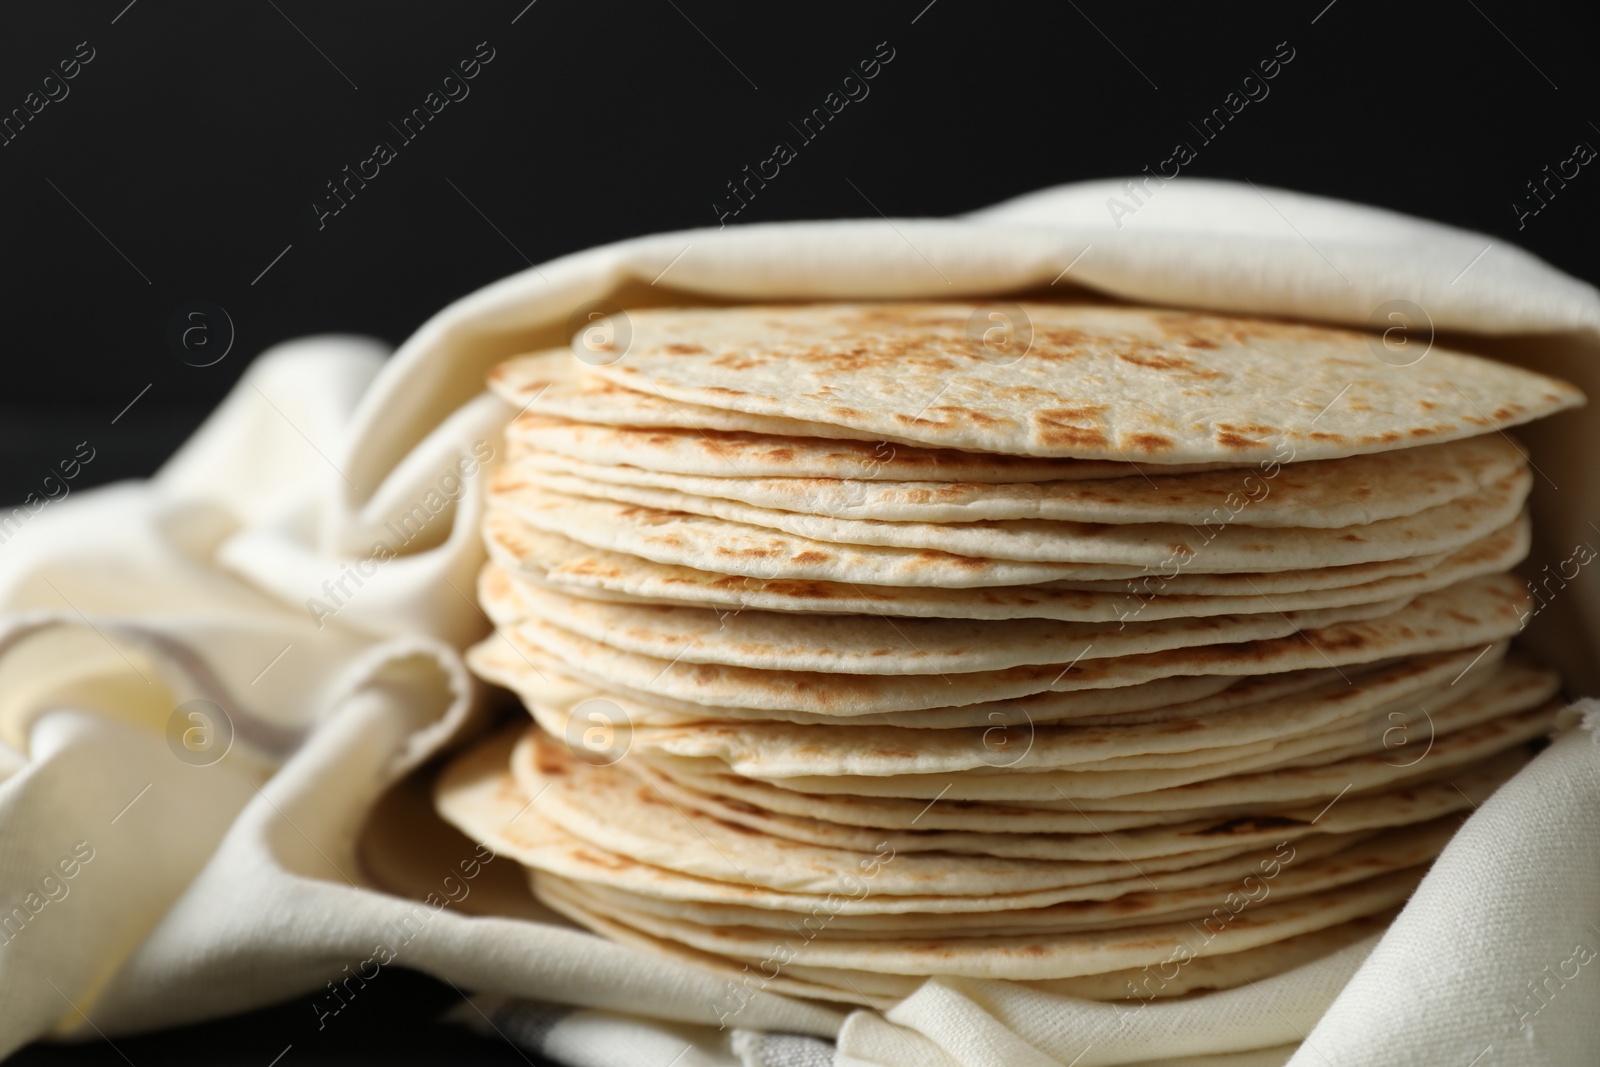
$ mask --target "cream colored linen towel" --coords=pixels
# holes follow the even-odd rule
[[[494,895],[462,862],[427,905],[378,892],[357,854],[368,811],[406,773],[475,725],[480,694],[457,653],[488,627],[472,600],[482,475],[510,409],[482,391],[486,369],[512,353],[563,343],[570,315],[592,300],[628,307],[700,299],[933,298],[1090,288],[1129,299],[1364,325],[1389,300],[1418,304],[1442,337],[1568,378],[1600,398],[1600,294],[1494,239],[1374,209],[1250,185],[1184,180],[1163,185],[1093,182],[1044,191],[961,219],[773,224],[652,236],[575,254],[502,280],[439,312],[392,357],[360,338],[313,338],[265,352],[207,424],[151,482],[108,487],[0,514],[0,1055],[47,1032],[94,1038],[203,1018],[300,995],[315,1012],[326,984],[389,946],[392,959],[470,990],[589,1008],[543,1030],[551,1052],[576,1065],[634,1062],[645,1050],[681,1049],[679,1064],[778,1063],[768,1031],[837,1039],[838,1064],[1355,1064],[1572,1064],[1592,1061],[1600,1036],[1600,751],[1589,728],[1573,728],[1473,816],[1386,937],[1241,990],[1131,1009],[1030,994],[1000,982],[932,982],[888,1015],[837,1012],[762,993],[719,1032],[720,979],[550,923],[510,896],[501,917],[480,914]],[[1531,429],[1539,565],[1569,559],[1579,543],[1600,544],[1600,429],[1581,411]],[[1578,692],[1600,692],[1600,593],[1587,571],[1560,591],[1530,630],[1529,644],[1562,667]],[[184,745],[193,738],[232,746],[218,763]]]

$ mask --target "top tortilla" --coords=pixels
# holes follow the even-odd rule
[[[1413,364],[1398,367],[1378,357],[1366,333],[1320,326],[1167,309],[1036,303],[1021,307],[1026,322],[1004,354],[981,343],[987,304],[949,303],[636,310],[627,314],[630,340],[612,362],[588,371],[622,387],[673,401],[946,448],[1036,456],[1160,463],[1285,462],[1357,455],[1462,438],[1519,424],[1583,403],[1582,393],[1566,383],[1518,368],[1434,346]]]

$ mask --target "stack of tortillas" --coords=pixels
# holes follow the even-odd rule
[[[490,384],[518,410],[490,494],[480,601],[498,628],[469,658],[480,676],[516,691],[536,719],[465,754],[439,781],[438,806],[456,826],[530,868],[534,893],[552,909],[601,934],[723,970],[732,1014],[754,988],[886,1007],[937,974],[1009,979],[1083,997],[1144,999],[1243,983],[1299,964],[1382,928],[1466,813],[1516,770],[1554,723],[1557,678],[1507,647],[1530,609],[1523,584],[1508,573],[1530,547],[1524,504],[1535,474],[1503,429],[1583,402],[1569,384],[1440,348],[1400,361],[1362,332],[1153,309],[1053,304],[999,307],[933,304],[644,310],[599,323],[581,345],[500,365]]]

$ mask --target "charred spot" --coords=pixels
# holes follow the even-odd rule
[[[942,405],[937,408],[931,409],[948,413],[958,420],[963,420],[982,427],[997,427],[1005,424],[1007,420],[992,416],[984,412],[964,407]]]
[[[765,365],[766,360],[762,358],[739,354],[726,354],[711,361],[710,365],[736,371],[745,371],[759,368]],[[720,387],[707,387],[709,391],[715,391],[737,395],[742,395],[733,390]]]
[[[1048,429],[1041,432],[1040,437],[1044,444],[1058,447],[1065,446],[1085,446],[1104,445],[1107,439],[1100,430],[1093,428],[1064,427]]]
[[[725,554],[730,554],[740,557],[751,557],[759,559],[769,558],[777,554],[776,550],[769,548],[753,547],[735,550],[718,549]]]
[[[1130,436],[1127,440],[1130,445],[1146,452],[1156,452],[1168,450],[1172,447],[1173,443],[1172,439],[1163,435],[1151,433],[1138,433]]]
[[[1099,427],[1073,425],[1075,421],[1096,417],[1103,407],[1095,406],[1084,406],[1074,408],[1046,409],[1034,413],[1033,420],[1041,441],[1052,446],[1104,446],[1108,441]]]
[[[1273,427],[1252,423],[1241,424],[1217,423],[1215,429],[1215,440],[1222,446],[1235,449],[1247,449],[1260,447],[1265,444],[1263,436],[1275,432]]]
[[[534,759],[536,768],[540,774],[547,776],[558,776],[567,774],[569,770],[569,761],[561,754],[552,748],[542,744],[535,747]]]
[[[707,350],[699,345],[680,343],[670,343],[662,346],[662,351],[674,355],[693,355],[704,354]]]
[[[1105,409],[1105,405],[1086,404],[1073,407],[1048,409],[1038,412],[1036,417],[1046,419],[1052,422],[1060,422],[1064,420],[1080,421],[1097,418]]]
[[[1367,648],[1371,642],[1367,635],[1358,631],[1335,632],[1324,631],[1313,631],[1307,634],[1314,646],[1323,651],[1355,651]]]
[[[1157,370],[1192,371],[1199,369],[1193,361],[1181,356],[1171,356],[1153,353],[1137,354],[1122,353],[1117,356],[1121,361]]]

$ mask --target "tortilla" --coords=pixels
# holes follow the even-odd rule
[[[594,413],[611,417],[582,421],[544,416],[529,410],[512,420],[506,431],[513,459],[530,455],[559,455],[607,467],[624,464],[638,469],[690,475],[783,477],[974,483],[1029,482],[1120,478],[1137,473],[1136,465],[1120,462],[1022,457],[851,440],[765,434],[641,422],[636,425],[606,424],[628,411],[609,407]],[[549,405],[568,390],[585,388],[613,396],[623,392],[593,377],[577,385],[570,353],[559,352],[509,361],[492,372],[489,385],[520,409],[537,395],[536,404]],[[1162,474],[1215,468],[1214,464],[1160,467]],[[633,393],[627,401],[660,405],[669,413],[676,413],[656,398]],[[712,420],[727,413],[707,409]]]
[[[883,844],[899,853],[937,851],[1049,860],[1142,860],[1151,856],[1204,852],[1246,844],[1265,846],[1322,833],[1346,833],[1413,824],[1474,808],[1528,761],[1528,753],[1514,748],[1438,781],[1341,798],[1339,803],[1243,814],[1224,814],[1122,829],[1099,830],[1102,818],[1087,820],[1078,812],[1054,813],[1070,819],[1058,830],[1051,813],[977,804],[936,805],[908,828],[891,830],[829,821],[826,817],[849,799],[816,797],[808,815],[779,814],[749,802],[691,789],[636,759],[620,764],[622,770],[645,779],[673,802],[764,833],[825,846],[868,852]],[[932,829],[952,811],[967,830]],[[519,773],[520,763],[514,758],[513,773]]]
[[[1486,488],[1417,513],[1344,528],[1258,528],[1240,525],[1156,523],[1100,524],[1039,520],[948,523],[855,520],[753,507],[735,501],[502,468],[490,478],[490,502],[543,529],[549,511],[567,501],[591,514],[609,501],[617,521],[652,529],[679,515],[666,538],[633,537],[634,544],[667,544],[683,529],[698,557],[661,560],[714,570],[713,562],[757,550],[773,564],[769,577],[831,577],[815,568],[850,550],[911,562],[917,553],[937,553],[977,560],[1048,565],[1094,565],[1150,571],[1160,568],[1227,573],[1343,566],[1459,549],[1511,523],[1521,511],[1532,484],[1532,473],[1523,466]],[[596,533],[568,523],[555,531],[597,547],[610,547],[614,532]],[[785,560],[762,543],[774,532],[805,542]],[[1062,573],[1048,577],[1094,577],[1093,573]]]
[[[708,476],[646,470],[623,460],[607,463],[568,453],[513,450],[510,460],[519,472],[548,488],[580,495],[605,496],[596,484],[664,490],[691,496],[725,499],[760,508],[840,518],[903,522],[954,523],[1005,520],[1043,520],[1117,524],[1154,523],[1340,528],[1411,515],[1487,489],[1526,468],[1524,455],[1506,435],[1491,435],[1379,454],[1282,465],[1265,472],[1252,467],[1179,474],[1166,474],[1164,468],[1112,478],[996,483],[989,481],[895,481],[823,475],[780,477],[751,477],[730,462]]]
[[[1235,882],[1170,891],[1147,888],[1107,901],[1069,901],[1043,908],[992,912],[904,913],[885,915],[833,914],[824,910],[820,915],[751,906],[663,900],[591,883],[574,883],[553,875],[541,885],[560,888],[558,895],[604,907],[610,914],[640,913],[664,920],[714,928],[744,927],[790,933],[801,928],[808,938],[850,942],[869,939],[895,940],[932,937],[981,938],[993,934],[1046,936],[1067,931],[1114,930],[1161,921],[1204,918],[1239,884]],[[1460,818],[1447,818],[1394,830],[1360,840],[1330,855],[1302,860],[1291,845],[1274,848],[1274,858],[1282,858],[1269,886],[1271,899],[1292,899],[1423,864],[1435,858],[1459,826]]]
[[[777,957],[801,966],[872,970],[879,973],[1019,980],[1059,979],[1162,964],[1177,950],[1193,957],[1251,949],[1391,908],[1409,897],[1425,871],[1418,867],[1295,899],[1271,900],[1232,913],[1220,895],[1202,928],[1186,920],[1109,930],[1076,931],[1047,935],[993,935],[985,938],[863,939],[857,942],[778,935],[755,928],[716,928],[658,919],[639,912],[607,908],[613,919],[660,937],[680,941],[695,949],[754,963]],[[594,908],[534,882],[543,903],[583,924]]]
[[[613,361],[590,372],[620,386],[677,403],[843,428],[861,436],[899,435],[930,446],[1022,455],[1160,463],[1261,462],[1334,458],[1453,440],[1515,425],[1582,403],[1582,394],[1565,382],[1433,345],[1422,360],[1400,367],[1374,356],[1367,334],[1345,329],[1189,311],[1079,304],[1023,304],[1014,353],[985,344],[992,307],[979,303],[773,306],[711,309],[642,309],[629,313],[631,343]]]
[[[1351,726],[1358,741],[1370,734],[1374,743],[1398,746],[1405,728],[1426,729],[1419,712],[1432,712],[1492,682],[1500,670],[1502,646],[1481,657],[1473,650],[1451,656],[1400,660],[1347,683],[1335,677],[1320,687],[1281,698],[1140,723],[1086,726],[991,723],[966,729],[923,730],[880,726],[705,722],[675,726],[632,725],[629,740],[633,752],[719,761],[732,773],[758,780],[809,775],[861,775],[879,777],[1000,770],[1021,773],[1044,768],[1125,769],[1133,766],[1174,768],[1220,762],[1252,751],[1288,757],[1278,746],[1314,738],[1325,748],[1349,743]],[[592,692],[570,703],[536,702],[535,719],[552,735],[565,738],[573,709],[597,696]],[[1514,676],[1549,675],[1519,659],[1505,666]],[[1403,726],[1385,738],[1394,722]]]
[[[542,620],[530,620],[498,631],[514,647],[542,651],[564,661],[571,676],[603,688],[662,696],[695,705],[785,709],[843,716],[957,706],[1022,697],[1041,692],[1121,687],[1179,675],[1250,675],[1373,662],[1392,657],[1491,645],[1518,632],[1528,599],[1526,588],[1512,577],[1495,574],[1418,597],[1397,611],[1366,621],[1341,623],[1273,639],[1172,649],[1098,659],[936,675],[873,675],[766,669],[715,664],[689,664],[620,650]]]
[[[1317,766],[1294,768],[1292,774],[1271,769],[1134,792],[1134,782],[1122,778],[1104,784],[1082,779],[1066,781],[1035,775],[942,778],[940,782],[953,786],[946,792],[939,783],[900,779],[817,777],[771,779],[772,784],[802,792],[835,792],[852,796],[871,795],[894,796],[928,802],[942,793],[946,799],[1052,804],[1055,799],[1090,813],[1101,810],[1205,810],[1210,807],[1309,802],[1310,798],[1335,796],[1342,787],[1377,789],[1405,781],[1416,771],[1409,758],[1383,754],[1358,754]],[[1557,706],[1544,704],[1438,738],[1426,754],[1434,771],[1470,764],[1509,747],[1549,734],[1555,723]],[[682,761],[652,760],[661,767]]]
[[[591,848],[701,880],[728,882],[784,894],[852,894],[854,902],[838,906],[859,915],[885,910],[940,911],[948,905],[926,900],[914,908],[889,905],[885,898],[975,898],[971,910],[994,910],[1015,898],[1032,902],[1043,892],[1051,901],[1108,900],[1151,886],[1145,879],[1156,878],[1164,890],[1220,884],[1249,874],[1274,851],[1230,844],[1202,852],[1154,856],[1135,864],[1121,858],[1104,861],[1047,861],[976,854],[910,853],[901,856],[876,847],[871,851],[843,850],[759,834],[691,808],[681,808],[646,782],[611,766],[590,766],[549,736],[531,730],[522,743],[532,747],[531,756],[511,758],[523,794],[536,799],[529,817],[550,823]],[[1365,838],[1365,833],[1319,834],[1296,845],[1301,859],[1330,854]],[[1005,886],[1004,901],[996,899],[995,886]],[[862,881],[870,881],[870,893],[860,894]]]
[[[484,519],[484,537],[491,560],[520,579],[592,598],[637,603],[697,605],[731,610],[752,609],[804,613],[850,613],[954,619],[1050,618],[1065,621],[1112,622],[1339,607],[1428,592],[1467,578],[1505,571],[1525,559],[1531,540],[1527,515],[1456,552],[1338,568],[1224,575],[1156,575],[1116,582],[1063,582],[973,589],[867,586],[852,582],[770,580],[701,571],[586,546],[561,535],[538,530],[504,512],[492,511]],[[1188,595],[1175,589],[1204,579],[1226,587],[1227,591]]]
[[[542,620],[616,649],[686,664],[723,664],[764,669],[859,674],[941,674],[999,670],[1025,664],[1076,662],[1187,647],[1264,640],[1342,623],[1383,617],[1402,609],[1411,599],[1400,597],[1369,604],[1294,613],[1262,613],[1144,621],[1113,625],[1028,619],[983,621],[853,615],[799,615],[758,611],[723,613],[696,607],[639,605],[592,600],[513,581],[507,573],[490,563],[479,573],[479,602],[496,626],[513,628],[525,622]]]

